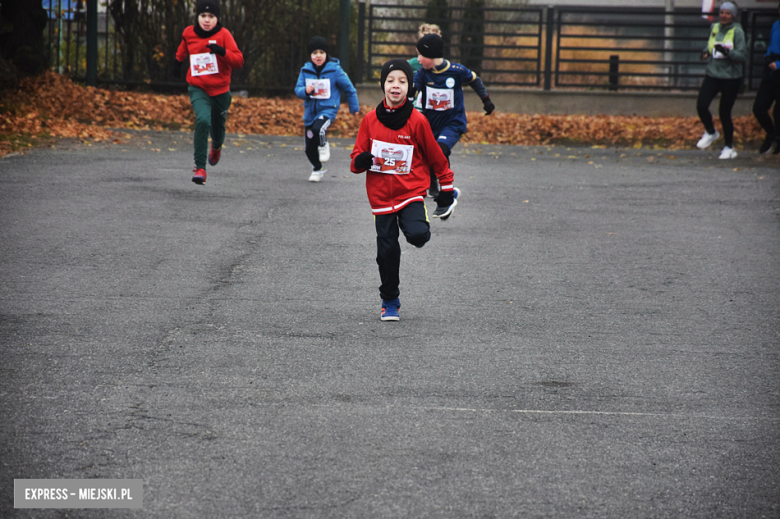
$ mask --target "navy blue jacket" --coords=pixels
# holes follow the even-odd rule
[[[413,80],[415,86],[422,94],[423,113],[429,121],[434,134],[438,135],[444,128],[450,127],[462,134],[466,132],[467,118],[466,120],[463,92],[463,85],[470,85],[482,100],[489,96],[478,75],[462,65],[445,60],[441,65],[431,70],[421,68],[416,72]],[[452,106],[445,110],[439,110],[426,108],[426,101],[429,88],[452,91]]]

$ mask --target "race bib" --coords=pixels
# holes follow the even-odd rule
[[[306,78],[306,87],[313,86],[314,88],[313,92],[310,94],[311,98],[316,99],[330,99],[331,95],[331,86],[330,79],[310,79]]]
[[[445,111],[453,108],[454,90],[452,89],[440,89],[428,87],[426,89],[426,101],[425,108],[434,110],[435,111]]]
[[[712,55],[713,59],[726,59],[726,56],[720,52],[714,49],[713,48],[713,53]],[[717,42],[715,43],[719,43],[722,47],[727,48],[730,52],[733,48],[733,42]]]
[[[388,174],[402,175],[410,172],[412,163],[414,147],[413,145],[407,145],[390,143],[374,140],[372,144],[371,153],[374,157],[374,163],[369,169],[374,172]]]
[[[195,54],[190,56],[190,61],[191,75],[194,76],[210,75],[219,73],[217,57],[214,53],[203,53],[201,54]]]

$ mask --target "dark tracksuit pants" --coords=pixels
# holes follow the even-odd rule
[[[209,151],[208,144],[209,135],[211,135],[213,148],[220,148],[224,142],[226,131],[225,127],[228,110],[232,100],[230,92],[211,97],[201,88],[189,86],[188,90],[190,99],[196,116],[194,142],[194,159],[196,167],[205,169]]]
[[[429,222],[426,208],[424,202],[412,202],[396,212],[392,213],[375,215],[375,223],[377,234],[377,262],[379,269],[381,284],[379,288],[382,299],[387,300],[397,299],[400,293],[399,287],[400,283],[399,275],[400,269],[401,249],[399,241],[399,228],[404,235],[408,243],[420,248],[428,242],[431,236]]]
[[[733,147],[733,140],[734,128],[731,113],[742,83],[742,78],[730,79],[721,79],[710,76],[706,76],[699,91],[697,102],[697,112],[707,132],[711,134],[715,132],[712,116],[709,109],[711,102],[719,92],[721,95],[719,106],[719,116],[723,132],[726,147]]]
[[[780,70],[772,72],[767,65],[764,69],[762,79],[753,106],[753,112],[757,120],[766,133],[780,139]],[[768,112],[774,102],[773,115],[774,123]]]
[[[327,144],[326,132],[332,121],[327,116],[320,116],[310,125],[305,127],[305,152],[308,159],[311,163],[314,171],[322,170],[322,164],[319,158],[319,153],[318,148]]]

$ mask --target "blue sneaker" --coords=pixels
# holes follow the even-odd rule
[[[458,202],[458,198],[460,194],[460,189],[456,187],[453,190],[453,203],[448,206],[437,206],[437,207],[433,214],[433,218],[439,218],[444,221],[448,219],[453,212]]]
[[[383,300],[382,304],[381,317],[380,317],[382,321],[400,321],[399,311],[401,305],[400,304],[400,300],[397,298],[393,300]]]

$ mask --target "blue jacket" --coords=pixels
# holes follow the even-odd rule
[[[467,126],[463,94],[463,85],[469,85],[481,99],[489,96],[480,78],[473,72],[463,65],[444,60],[440,66],[430,70],[419,68],[413,78],[414,85],[422,95],[423,113],[429,121],[435,136],[439,135],[445,128],[451,128],[462,134],[466,132]],[[446,110],[428,109],[429,89],[434,89],[451,91],[452,103],[447,105]]]
[[[773,54],[780,56],[780,19],[772,25],[771,32],[770,42],[766,54],[767,57]],[[780,59],[779,59],[774,62],[780,71]]]
[[[342,91],[346,93],[349,107],[351,113],[357,113],[360,109],[356,90],[349,78],[340,66],[338,59],[331,57],[325,64],[319,76],[310,60],[302,68],[294,91],[298,97],[304,100],[304,126],[312,125],[314,120],[324,115],[334,122],[341,102]],[[306,79],[330,79],[330,97],[326,99],[314,99],[306,93]]]

